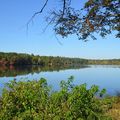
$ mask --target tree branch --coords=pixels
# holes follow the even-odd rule
[[[35,16],[42,13],[48,2],[48,0],[46,0],[45,4],[43,6],[40,11],[34,13],[27,23],[27,29],[29,24],[35,17]]]
[[[63,17],[65,12],[66,6],[66,0],[63,0],[63,10],[62,17]]]

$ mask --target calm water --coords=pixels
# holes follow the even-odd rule
[[[112,65],[92,65],[88,66],[83,66],[79,68],[75,69],[66,69],[58,68],[54,69],[48,68],[43,68],[35,66],[33,67],[13,68],[0,68],[0,92],[0,94],[2,90],[1,89],[4,87],[5,83],[10,82],[10,80],[16,79],[17,81],[22,80],[24,81],[28,79],[31,80],[37,80],[41,78],[42,77],[47,79],[49,85],[53,85],[52,86],[54,90],[58,90],[59,88],[59,84],[61,80],[67,80],[71,75],[74,76],[74,84],[78,85],[79,84],[87,83],[88,87],[89,87],[94,84],[100,86],[100,89],[105,88],[107,89],[107,93],[111,95],[116,95],[116,92],[120,92],[120,66]],[[60,70],[61,69],[63,70]]]

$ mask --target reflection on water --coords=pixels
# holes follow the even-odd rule
[[[91,65],[91,67],[97,68],[101,68],[99,67],[104,68],[120,68],[120,65]]]
[[[72,75],[74,76],[75,80],[74,79],[74,84],[78,85],[80,84],[87,83],[88,87],[89,87],[94,84],[100,86],[100,89],[105,88],[107,89],[108,94],[113,95],[120,91],[120,66],[112,65],[88,65],[90,66],[87,65],[83,66],[74,66],[64,67],[60,66],[54,67],[48,67],[32,66],[14,67],[8,67],[10,68],[4,67],[0,67],[0,89],[1,89],[4,87],[5,83],[6,83],[15,78],[17,81],[22,80],[38,80],[42,77],[47,79],[49,85],[52,85],[54,90],[58,90],[59,88],[59,84],[61,80],[66,80]],[[1,90],[0,91],[1,93]]]
[[[4,66],[0,66],[0,77],[13,77],[14,75],[14,77],[18,75],[23,75],[30,74],[31,72],[31,74],[35,73],[46,72],[47,71],[48,73],[48,71],[52,72],[53,71],[57,71],[69,69],[77,69],[89,67],[88,65],[78,65],[74,66],[76,65],[72,66],[74,65],[68,66],[46,66],[44,67],[35,65],[33,66],[8,66],[10,67]]]

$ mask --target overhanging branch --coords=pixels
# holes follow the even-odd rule
[[[40,11],[34,13],[27,23],[27,29],[28,27],[28,26],[33,19],[34,19],[36,15],[41,14],[45,8],[48,2],[48,0],[46,0],[45,4],[43,6]]]

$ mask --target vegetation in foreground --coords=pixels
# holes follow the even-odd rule
[[[10,83],[8,83],[6,88],[4,88],[0,101],[0,119],[3,120],[110,120],[113,119],[107,116],[110,115],[109,110],[111,107],[112,109],[112,103],[113,99],[109,98],[101,98],[104,94],[105,93],[105,89],[104,89],[100,91],[98,87],[98,86],[93,85],[88,89],[86,85],[87,84],[78,85],[76,86],[72,84],[73,77],[71,76],[68,80],[67,82],[63,81],[61,81],[60,86],[60,90],[58,91],[52,91],[51,87],[47,84],[47,81],[43,78],[42,78],[38,81],[22,81],[16,82],[15,80]]]
[[[114,120],[120,120],[120,96],[117,96],[114,101],[112,105],[112,108],[107,111],[106,115],[112,116],[110,117]]]

